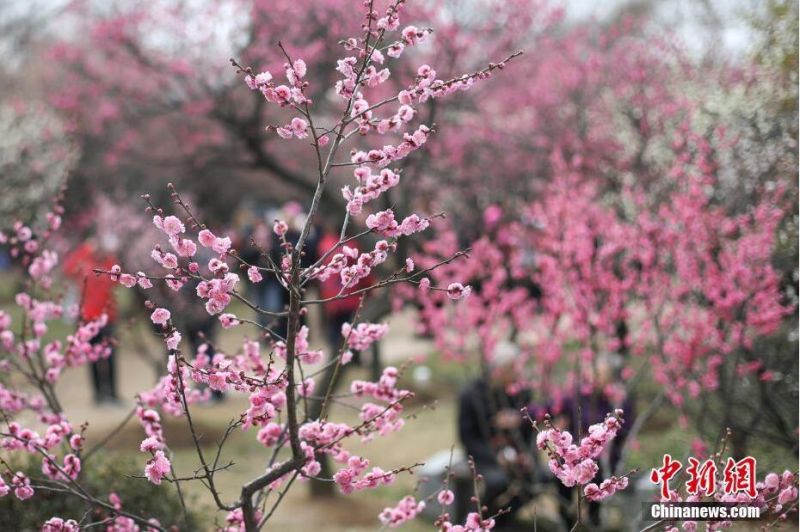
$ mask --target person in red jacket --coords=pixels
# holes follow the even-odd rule
[[[341,331],[342,325],[346,322],[352,323],[361,301],[361,294],[347,297],[343,297],[323,303],[322,310],[327,339],[333,353],[338,353],[342,347],[343,339]],[[327,263],[333,255],[341,250],[339,243],[339,234],[330,227],[325,227],[317,245],[317,257],[322,257],[332,249],[337,248],[328,254],[325,263]],[[320,299],[326,299],[333,298],[340,294],[342,288],[341,281],[338,275],[332,275],[327,280],[319,282]],[[356,286],[346,290],[345,294],[370,286],[374,281],[371,275],[361,280]],[[354,352],[354,362],[360,363],[359,353]],[[353,249],[358,247],[354,241],[346,244]]]
[[[111,337],[117,316],[116,302],[114,296],[115,282],[105,275],[97,275],[92,271],[96,269],[109,270],[118,262],[110,252],[104,251],[93,237],[79,246],[66,257],[64,264],[64,272],[78,284],[80,291],[80,319],[84,322],[95,320],[106,314],[108,323],[92,341],[92,343],[99,343]],[[91,373],[94,391],[94,400],[97,404],[118,402],[115,380],[115,348],[111,342],[111,352],[107,358],[100,358],[91,364]]]

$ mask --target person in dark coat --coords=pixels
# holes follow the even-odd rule
[[[607,453],[598,460],[599,470],[593,481],[597,482],[617,473],[617,469],[630,428],[635,419],[634,402],[630,396],[613,397],[604,391],[615,382],[619,380],[612,357],[598,357],[596,380],[592,393],[581,393],[576,401],[576,396],[568,396],[557,402],[548,405],[543,409],[552,416],[552,422],[554,426],[571,432],[576,439],[579,434],[586,434],[589,426],[603,421],[606,415],[618,409],[623,409],[625,422],[609,445]],[[576,520],[572,506],[572,489],[559,483],[559,492],[561,496],[561,516],[567,523]],[[600,503],[593,502],[588,504],[589,521],[596,526],[600,526]]]
[[[509,526],[514,522],[516,512],[532,498],[532,487],[534,475],[534,440],[532,427],[522,415],[521,409],[528,406],[530,395],[524,391],[514,394],[508,392],[508,386],[515,381],[517,376],[514,365],[519,350],[512,344],[504,342],[497,346],[490,361],[488,374],[469,383],[462,391],[459,398],[458,431],[460,440],[467,454],[473,458],[478,473],[483,476],[484,491],[480,503],[487,506],[489,516],[503,510],[507,512],[497,519],[498,527]]]

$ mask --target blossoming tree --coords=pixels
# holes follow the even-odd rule
[[[480,135],[497,133],[476,123],[475,132],[444,164],[463,164],[472,171],[466,198],[442,201],[469,202],[456,222],[438,222],[436,240],[426,242],[416,261],[423,267],[466,245],[473,250],[469,259],[440,268],[431,276],[441,284],[457,278],[472,285],[472,297],[457,308],[444,307],[440,293],[404,292],[421,303],[424,326],[446,358],[489,362],[497,344],[510,339],[520,346],[514,390],[531,390],[542,411],[589,405],[621,405],[638,397],[645,408],[639,412],[627,412],[632,441],[654,414],[671,405],[685,428],[692,422],[702,440],[715,442],[731,427],[730,444],[735,457],[746,456],[748,438],[759,435],[772,446],[781,441],[794,450],[795,409],[783,409],[772,394],[781,389],[784,397],[796,397],[796,369],[790,336],[796,309],[792,278],[794,267],[779,267],[777,257],[793,227],[797,184],[788,178],[796,169],[794,118],[781,111],[784,95],[772,97],[762,92],[787,85],[772,69],[739,69],[720,62],[696,67],[690,58],[654,39],[661,58],[635,38],[615,39],[616,27],[596,40],[574,38],[538,56],[537,76],[533,76],[530,115],[539,127],[532,132],[523,121],[504,124],[505,146],[519,145],[527,157],[496,173],[493,168],[464,164],[487,145]],[[606,493],[616,482],[587,484],[595,471],[569,435],[562,444],[560,433],[549,432],[552,471],[568,486],[584,485],[581,496],[590,499]],[[763,134],[759,113],[772,115],[775,135]],[[624,450],[614,473],[621,479],[628,453]],[[701,455],[714,446],[698,443],[693,449]],[[766,353],[769,342],[781,343],[777,353]],[[510,184],[516,194],[510,199],[504,190]],[[445,167],[434,174],[446,178]],[[514,106],[511,94],[503,100]]]

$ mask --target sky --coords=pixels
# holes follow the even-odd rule
[[[653,6],[653,22],[671,30],[692,50],[699,52],[721,45],[727,52],[735,55],[748,52],[753,44],[753,34],[748,24],[748,18],[755,14],[761,3],[757,0],[560,0],[553,3],[563,5],[569,19],[578,21],[593,17],[600,21],[604,21],[612,17],[625,4],[649,4]]]
[[[713,48],[718,50],[721,46],[724,51],[734,56],[749,52],[754,36],[747,20],[762,4],[761,0],[550,0],[551,5],[564,7],[568,20],[576,22],[593,18],[603,22],[615,17],[623,6],[649,6],[652,13],[651,22],[671,31],[691,50],[700,53]],[[20,17],[33,15],[43,20],[51,20],[70,0],[0,0],[0,30],[12,32],[15,27],[14,20]],[[198,5],[218,0],[190,0]],[[98,0],[102,6],[106,0]],[[0,46],[0,54],[4,53]]]

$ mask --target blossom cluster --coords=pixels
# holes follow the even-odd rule
[[[14,421],[8,422],[6,430],[0,431],[0,448],[9,451],[22,451],[41,458],[41,473],[51,480],[70,483],[76,480],[81,471],[82,465],[80,454],[83,444],[83,436],[79,433],[75,432],[67,421],[63,420],[57,423],[50,424],[43,435]],[[20,471],[15,472],[9,469],[6,473],[10,479],[8,484],[0,474],[0,497],[5,496],[13,490],[14,495],[22,501],[34,496],[34,490],[27,475]],[[54,453],[60,446],[64,453],[63,457],[59,459]]]
[[[570,432],[549,426],[538,433],[536,441],[538,449],[547,451],[550,456],[548,465],[553,474],[567,487],[579,485],[584,486],[584,495],[590,500],[603,500],[618,490],[625,489],[628,484],[626,477],[613,477],[602,482],[600,486],[590,482],[600,470],[596,460],[602,453],[610,441],[615,437],[623,422],[623,410],[617,410],[612,414],[608,414],[604,422],[591,425],[588,430],[588,435],[582,438],[579,444],[573,443],[573,437]]]
[[[389,328],[387,324],[360,323],[354,327],[350,323],[346,322],[341,327],[342,336],[346,339],[347,346],[358,351],[363,351],[369,348],[369,346],[383,338],[388,332]]]
[[[359,184],[353,191],[348,184],[342,188],[342,196],[347,202],[347,211],[352,215],[357,215],[361,213],[364,205],[368,202],[377,198],[383,193],[398,185],[400,180],[399,173],[387,168],[382,169],[378,174],[372,173],[369,167],[365,166],[361,166],[353,172]]]
[[[384,167],[390,164],[394,161],[398,161],[407,157],[410,153],[419,149],[427,142],[432,130],[427,126],[421,125],[412,133],[407,132],[403,134],[403,142],[396,145],[386,145],[381,148],[372,149],[368,151],[359,150],[353,153],[350,159],[353,164],[359,165],[372,164],[380,167]]]
[[[297,358],[303,363],[311,365],[318,363],[323,359],[324,353],[320,350],[310,350],[308,338],[309,330],[307,326],[302,325],[297,334],[295,348]],[[274,345],[274,351],[282,360],[287,360],[286,345],[284,341],[277,341]]]
[[[58,262],[58,255],[55,251],[45,248],[44,245],[52,233],[60,228],[62,222],[63,208],[60,204],[56,204],[46,215],[46,223],[40,235],[30,226],[19,221],[15,222],[11,231],[0,231],[0,244],[8,246],[9,255],[13,258],[20,259],[21,263],[27,267],[27,273],[41,285],[45,288],[49,288],[54,280],[50,274]]]
[[[162,428],[160,414],[155,410],[139,406],[136,410],[136,414],[139,421],[144,430],[146,437],[140,444],[140,451],[151,455],[145,466],[145,475],[149,481],[155,484],[160,484],[162,480],[171,470],[171,464],[164,451],[166,445]]]
[[[400,500],[396,506],[391,508],[387,507],[380,513],[379,518],[382,524],[389,527],[394,528],[398,527],[406,522],[414,519],[417,515],[423,511],[426,505],[424,501],[417,501],[413,496],[409,495]]]
[[[441,521],[440,529],[447,532],[487,532],[495,528],[495,519],[490,517],[486,518],[482,517],[478,512],[469,512],[463,525],[459,524],[454,524],[447,520]]]
[[[304,79],[307,72],[307,65],[301,58],[291,63],[284,64],[284,72],[288,85],[283,84],[277,85],[273,80],[273,76],[268,70],[255,75],[249,74],[245,75],[244,81],[250,89],[260,91],[266,100],[271,103],[275,103],[281,106],[300,105],[312,102],[303,93],[308,84]],[[306,137],[305,126],[301,129],[293,123],[286,127],[277,129],[282,138],[291,138],[293,134],[301,138]]]
[[[449,483],[449,477],[445,478],[445,487],[438,492],[436,499],[442,508],[442,512],[434,523],[439,530],[449,532],[465,532],[469,531],[484,532],[494,529],[496,523],[493,517],[484,518],[480,512],[470,512],[466,517],[464,524],[455,524],[450,521],[450,514],[444,510],[455,502],[455,494],[447,487]],[[393,511],[398,512],[400,506]],[[386,508],[384,512],[392,509]],[[398,517],[404,516],[400,513]],[[478,474],[474,470],[473,474]],[[389,515],[398,515],[394,513]]]
[[[429,220],[422,218],[415,214],[410,215],[405,218],[399,223],[395,220],[394,213],[391,209],[389,209],[367,216],[366,226],[376,231],[385,236],[389,237],[408,236],[418,232],[423,231],[429,227]]]
[[[385,240],[379,240],[372,251],[361,253],[355,248],[346,245],[342,246],[341,251],[334,254],[328,263],[320,266],[309,272],[310,277],[325,281],[332,275],[339,275],[343,290],[354,286],[360,281],[368,277],[374,268],[382,264],[388,259],[389,253],[395,251],[397,247],[395,243],[390,243]]]

